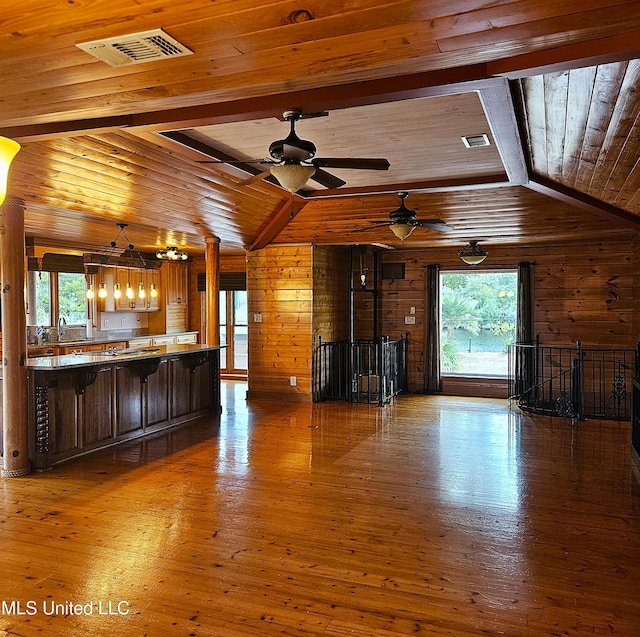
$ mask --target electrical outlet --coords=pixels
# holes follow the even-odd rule
[[[254,313],[254,322],[257,323],[261,323],[262,321],[262,314],[260,313]]]
[[[297,380],[296,376],[290,376],[289,381],[291,387],[292,387],[296,386],[297,382]]]
[[[405,316],[404,319],[404,323],[407,324],[415,324],[416,322],[416,317],[414,316]]]

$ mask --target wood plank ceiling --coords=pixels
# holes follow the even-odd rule
[[[198,255],[208,235],[220,237],[222,255],[240,254],[269,242],[370,243],[401,244],[388,229],[373,226],[398,206],[397,191],[408,190],[407,206],[423,218],[440,218],[455,229],[448,234],[418,228],[405,242],[406,247],[454,246],[475,238],[487,243],[572,242],[607,236],[634,236],[640,227],[640,77],[640,5],[636,0],[498,1],[296,1],[112,0],[106,4],[24,0],[18,11],[5,2],[0,9],[0,71],[5,79],[0,107],[0,134],[20,140],[23,146],[10,172],[10,193],[26,201],[26,231],[41,246],[96,251],[114,238],[117,223],[129,223],[128,237],[143,251],[176,244]],[[269,143],[289,132],[281,113],[290,107],[329,116],[297,122],[298,135],[318,146],[318,157],[387,157],[390,171],[329,170],[348,183],[332,191],[313,183],[297,196],[263,180],[243,186],[239,183],[265,166],[197,163],[224,153],[242,161],[267,157]],[[184,57],[113,67],[91,57],[76,44],[160,28],[193,51]],[[465,149],[460,136],[487,134],[489,147]],[[159,134],[177,131],[186,145]]]

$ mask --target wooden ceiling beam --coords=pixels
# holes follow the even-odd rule
[[[21,142],[37,140],[69,134],[79,135],[96,129],[105,130],[118,127],[137,128],[159,132],[264,118],[281,117],[284,110],[294,108],[309,112],[344,108],[465,92],[482,89],[502,80],[488,78],[485,64],[480,64],[390,78],[346,84],[211,104],[205,103],[195,106],[102,118],[8,127],[2,128],[0,134]]]
[[[267,225],[256,238],[249,247],[249,251],[259,250],[270,244],[299,212],[306,205],[306,201],[302,200],[298,197],[292,195],[285,203],[282,207],[271,219]]]
[[[640,58],[640,31],[636,30],[617,35],[553,48],[498,60],[488,63],[488,76],[501,76],[512,80],[581,68],[631,60]]]
[[[534,176],[525,186],[534,191],[548,196],[559,201],[573,205],[601,216],[606,216],[635,230],[640,229],[640,216],[611,205],[580,192],[539,176]]]

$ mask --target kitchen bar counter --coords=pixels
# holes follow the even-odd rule
[[[128,440],[148,435],[207,414],[220,414],[219,348],[192,344],[130,348],[113,353],[97,351],[29,359],[27,363],[29,382],[29,399],[30,459],[35,470],[47,470],[67,459]]]
[[[172,345],[136,348],[125,348],[113,351],[106,350],[102,351],[76,352],[78,353],[55,356],[38,357],[27,360],[27,365],[29,369],[41,371],[71,369],[98,365],[116,361],[120,363],[125,361],[138,360],[142,358],[150,358],[165,355],[202,352],[219,349],[200,345]]]

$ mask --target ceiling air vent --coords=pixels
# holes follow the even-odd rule
[[[484,134],[477,135],[463,136],[461,138],[466,148],[471,148],[489,146],[490,142],[488,136]]]
[[[155,60],[182,56],[192,54],[193,52],[166,33],[160,28],[149,31],[125,35],[117,37],[77,44],[76,46],[102,61],[113,67],[142,63]]]

